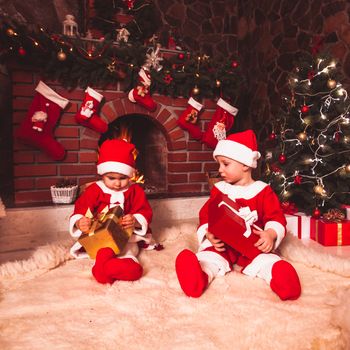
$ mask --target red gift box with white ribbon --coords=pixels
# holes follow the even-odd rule
[[[287,232],[291,232],[292,234],[300,239],[309,239],[310,237],[310,216],[306,215],[307,214],[300,212],[296,212],[298,213],[290,214],[285,214],[285,217],[287,221],[287,227],[286,225]]]
[[[259,236],[253,233],[250,225],[241,216],[239,210],[241,209],[237,203],[229,198],[227,195],[218,194],[209,204],[208,231],[243,255],[253,260],[258,255],[262,253],[254,244],[258,241]],[[253,225],[254,228],[261,229],[254,225]]]

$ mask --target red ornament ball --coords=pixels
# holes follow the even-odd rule
[[[272,141],[276,139],[277,135],[273,132],[271,133],[270,133],[269,137],[268,137],[270,141]]]
[[[179,59],[182,60],[186,57],[185,56],[183,53],[179,53],[178,56]]]
[[[298,185],[300,185],[302,181],[302,177],[300,175],[296,175],[294,179],[294,183]]]
[[[301,108],[301,112],[304,114],[308,113],[309,111],[309,107],[307,105],[303,105]]]
[[[232,69],[233,68],[237,68],[239,64],[238,63],[237,61],[232,61],[231,64]]]
[[[284,164],[285,163],[287,159],[285,154],[283,153],[280,154],[278,159],[280,164]]]
[[[316,208],[313,210],[312,217],[316,219],[320,218],[321,214],[320,210],[317,208]]]
[[[26,55],[26,50],[22,47],[21,46],[18,50],[19,55],[24,56]]]

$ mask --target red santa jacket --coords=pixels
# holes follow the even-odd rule
[[[145,240],[148,244],[151,240],[151,237],[149,228],[152,218],[152,209],[146,197],[144,190],[138,184],[132,184],[129,188],[124,191],[115,191],[106,187],[102,181],[99,181],[86,188],[79,198],[76,200],[75,204],[74,211],[70,218],[69,223],[70,234],[76,238],[80,237],[81,231],[75,227],[75,224],[81,217],[86,216],[89,210],[94,217],[99,213],[114,206],[119,205],[123,208],[125,214],[133,214],[136,220],[141,224],[141,228],[134,231],[135,235],[130,238],[130,242],[134,241]],[[81,248],[77,245],[78,242],[73,246],[77,249]]]
[[[241,207],[248,207],[252,212],[256,210],[257,216],[256,221],[253,223],[265,230],[271,228],[275,230],[277,234],[277,238],[275,244],[276,249],[284,237],[286,230],[286,220],[282,210],[277,196],[269,185],[261,181],[256,181],[250,185],[246,186],[242,186],[232,185],[223,181],[221,181],[214,186],[211,192],[210,197],[201,209],[199,215],[199,226],[197,231],[199,242],[202,243],[208,226],[208,209],[210,201],[216,196],[218,192],[228,195],[230,199],[234,200]],[[202,250],[207,246],[201,246]]]

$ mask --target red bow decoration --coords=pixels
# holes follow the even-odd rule
[[[284,214],[294,214],[299,211],[295,203],[290,202],[286,201],[286,202],[281,203],[281,209],[283,210]]]

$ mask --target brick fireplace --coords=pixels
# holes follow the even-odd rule
[[[212,150],[189,137],[188,133],[177,126],[176,120],[187,105],[187,99],[152,95],[158,106],[155,112],[151,113],[128,100],[127,95],[119,86],[103,89],[94,88],[104,96],[103,105],[100,112],[101,117],[109,124],[109,130],[106,135],[101,135],[77,124],[74,117],[84,97],[84,92],[81,88],[69,91],[56,82],[44,81],[50,87],[70,102],[63,112],[55,131],[55,137],[67,150],[64,161],[53,161],[40,151],[22,144],[14,139],[13,148],[14,204],[18,206],[27,205],[47,204],[51,203],[50,187],[63,178],[75,181],[80,185],[96,180],[96,166],[98,143],[122,125],[128,125],[132,132],[132,140],[140,152],[137,163],[146,180],[144,185],[151,198],[207,195],[208,191],[206,172],[216,170],[217,166],[212,158]],[[34,95],[34,90],[40,78],[34,71],[14,68],[11,73],[12,84],[13,134],[26,114]],[[204,110],[200,115],[200,122],[203,130],[211,118],[216,106],[215,101],[203,100]]]

